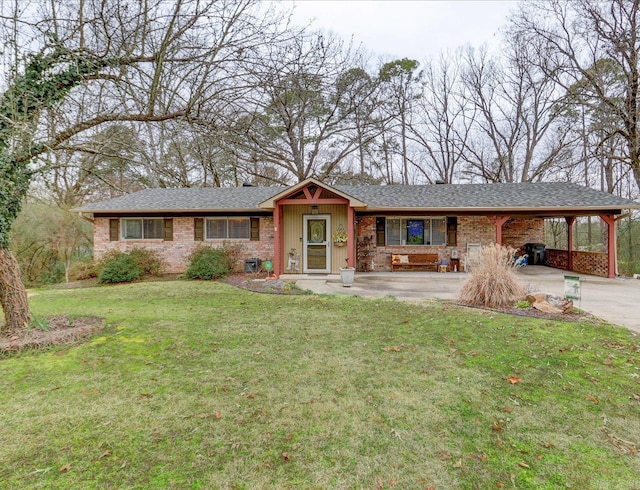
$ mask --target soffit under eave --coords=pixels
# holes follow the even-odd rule
[[[617,215],[622,214],[623,210],[629,208],[611,207],[592,207],[588,208],[582,207],[560,208],[470,208],[431,208],[409,207],[368,207],[360,211],[367,214],[414,213],[446,215],[487,216],[498,216],[505,215],[514,216],[568,216],[572,215],[581,216],[596,216],[599,214],[612,214]],[[639,206],[629,209],[640,209]]]

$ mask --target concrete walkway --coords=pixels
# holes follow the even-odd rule
[[[593,276],[568,272],[543,266],[527,266],[518,271],[530,289],[561,296],[564,296],[564,274],[580,276],[581,292],[581,300],[574,300],[574,305],[611,323],[623,326],[640,333],[640,280],[623,278],[609,279]],[[349,288],[343,287],[338,275],[284,275],[282,279],[295,280],[298,287],[320,294],[347,294],[368,297],[377,297],[392,296],[400,300],[417,301],[434,298],[452,300],[457,298],[459,289],[468,276],[462,273],[402,272],[373,272],[369,273],[358,273],[353,286]]]

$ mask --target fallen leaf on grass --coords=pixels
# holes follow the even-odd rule
[[[282,453],[282,459],[285,461],[289,461],[291,457],[291,455],[287,453]]]
[[[492,425],[492,429],[495,431],[502,431],[503,429],[503,425],[499,422],[494,422]]]
[[[460,459],[454,463],[453,466],[455,468],[461,468],[463,467],[463,463],[462,459]]]
[[[596,404],[600,403],[599,402],[599,399],[596,397],[589,395],[588,395],[584,398],[587,400],[591,401]]]
[[[514,409],[513,407],[506,406],[502,408],[502,411],[506,413],[512,413]]]
[[[523,380],[519,377],[513,376],[511,376],[507,378],[507,379],[509,383],[514,384],[520,383]]]
[[[141,399],[149,399],[153,397],[153,395],[149,393],[141,393],[140,396]]]
[[[528,469],[530,468],[530,466],[526,464],[527,463],[520,461],[522,462],[518,462],[518,465],[523,468]]]
[[[632,398],[635,400],[640,400],[640,395],[634,393],[633,395],[632,393]]]
[[[71,469],[71,465],[69,464],[64,464],[59,470],[60,473],[64,473],[69,471]]]
[[[401,345],[396,345],[398,346],[389,346],[382,349],[383,351],[388,352],[399,352],[403,350],[405,346]]]
[[[504,486],[504,483],[500,482],[497,482],[496,485],[499,488],[504,488],[505,484]]]
[[[216,412],[214,415],[215,418],[217,419],[221,419],[222,417],[222,416],[221,412]]]
[[[102,453],[98,459],[99,460],[103,459],[107,457],[111,456],[111,451],[107,450],[103,453]]]
[[[611,359],[605,359],[603,362],[605,365],[610,366],[614,363],[613,362]]]

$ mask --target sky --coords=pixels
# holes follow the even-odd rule
[[[420,61],[438,57],[442,50],[455,48],[469,44],[475,47],[485,44],[492,49],[499,47],[500,29],[506,22],[508,13],[517,7],[516,0],[375,0],[288,0],[281,3],[286,8],[293,7],[293,20],[296,24],[305,25],[310,22],[316,28],[332,30],[346,40],[353,38],[357,47],[360,43],[375,55],[391,59],[407,57]]]

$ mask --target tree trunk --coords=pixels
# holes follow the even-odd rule
[[[5,319],[5,324],[2,328],[2,332],[6,334],[16,333],[27,328],[30,318],[26,289],[22,281],[19,266],[17,261],[9,249],[0,247],[0,305],[4,311]]]

